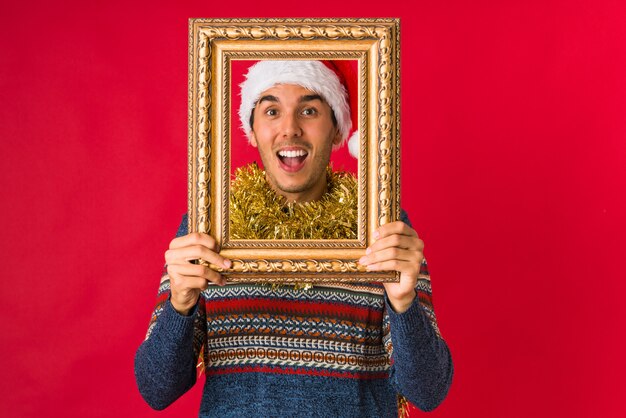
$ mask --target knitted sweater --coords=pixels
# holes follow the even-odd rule
[[[422,410],[431,411],[445,398],[452,380],[453,366],[448,347],[439,334],[431,300],[430,280],[427,265],[423,261],[416,289],[418,296],[408,310],[401,314],[394,313],[380,283],[316,285],[310,290],[294,290],[292,286],[275,287],[255,284],[231,284],[223,287],[211,286],[203,292],[189,316],[178,315],[169,301],[169,281],[167,275],[163,276],[146,339],[137,350],[135,361],[136,380],[141,394],[151,407],[162,410],[195,385],[198,361],[204,361],[206,378],[199,417],[296,416],[380,417],[398,416],[397,394],[401,394]],[[176,236],[187,234],[186,215]],[[403,211],[402,220],[409,223]]]

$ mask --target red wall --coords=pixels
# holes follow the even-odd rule
[[[199,386],[164,413],[153,412],[142,401],[135,386],[132,366],[134,353],[146,330],[162,266],[164,251],[186,209],[187,49],[187,17],[245,16],[398,16],[402,18],[403,203],[426,244],[440,326],[453,354],[457,373],[449,397],[432,417],[626,417],[626,359],[624,255],[626,247],[626,7],[623,1],[440,1],[371,3],[345,0],[284,4],[247,1],[236,8],[217,2],[158,3],[142,1],[75,2],[62,8],[52,2],[13,2],[2,5],[0,16],[0,131],[2,295],[0,362],[0,410],[3,416],[38,417],[195,416],[199,401]]]

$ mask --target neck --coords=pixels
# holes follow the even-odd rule
[[[328,190],[328,181],[325,175],[323,176],[321,181],[305,191],[301,192],[295,192],[293,193],[277,189],[266,175],[266,180],[268,184],[276,194],[285,198],[288,203],[302,203],[320,200]]]

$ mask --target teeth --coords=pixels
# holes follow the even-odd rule
[[[278,152],[278,155],[282,157],[289,157],[293,158],[294,157],[298,157],[307,155],[307,152],[303,150],[282,150]]]

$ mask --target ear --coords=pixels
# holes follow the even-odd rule
[[[342,138],[340,130],[337,128],[335,128],[336,132],[335,131],[335,136],[332,141],[332,145],[335,146],[339,145],[341,142]]]
[[[250,131],[247,136],[251,145],[256,148],[258,147],[258,144],[255,136],[254,131]]]

